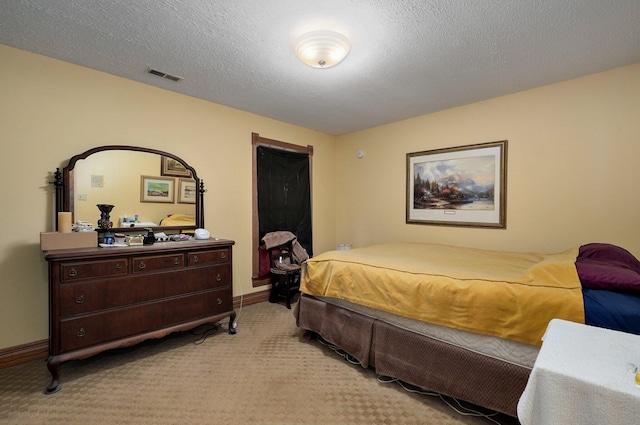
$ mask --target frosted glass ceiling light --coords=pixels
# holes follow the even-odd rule
[[[348,39],[344,35],[332,31],[322,30],[306,33],[297,39],[294,46],[294,51],[296,55],[303,63],[316,68],[329,68],[341,62],[348,54],[350,50],[350,44]]]

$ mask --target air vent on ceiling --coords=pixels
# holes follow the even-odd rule
[[[182,81],[183,77],[176,76],[165,73],[164,72],[149,68],[147,71],[148,73],[176,82]]]

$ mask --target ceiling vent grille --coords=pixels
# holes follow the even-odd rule
[[[176,82],[179,82],[183,80],[183,77],[175,76],[164,72],[149,68],[147,71],[150,74],[166,79]]]

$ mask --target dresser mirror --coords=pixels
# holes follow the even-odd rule
[[[192,229],[204,227],[203,218],[203,196],[204,190],[202,182],[197,176],[196,170],[179,157],[171,153],[141,147],[112,145],[93,148],[70,159],[68,164],[62,171],[56,170],[56,211],[72,211],[74,223],[80,221],[90,223],[98,230],[107,230],[97,222],[102,218],[97,204],[113,205],[110,211],[111,231],[129,231],[135,228],[142,231],[147,227],[152,227],[156,230],[173,230]]]

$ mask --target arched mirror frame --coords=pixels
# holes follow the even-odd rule
[[[74,169],[77,161],[85,159],[91,155],[100,152],[114,150],[134,151],[155,154],[173,159],[181,163],[186,169],[190,171],[198,189],[195,206],[195,226],[159,226],[158,228],[170,230],[174,229],[176,230],[188,228],[204,228],[204,215],[203,198],[205,190],[203,181],[198,178],[196,170],[179,157],[173,154],[159,150],[134,146],[118,145],[107,145],[90,149],[80,154],[73,156],[69,161],[68,165],[64,167],[62,173],[57,169],[55,175],[55,182],[51,182],[56,186],[56,212],[67,211],[74,212]],[[129,228],[114,228],[109,230],[120,231],[129,231],[133,229]],[[56,229],[58,224],[56,216]]]

